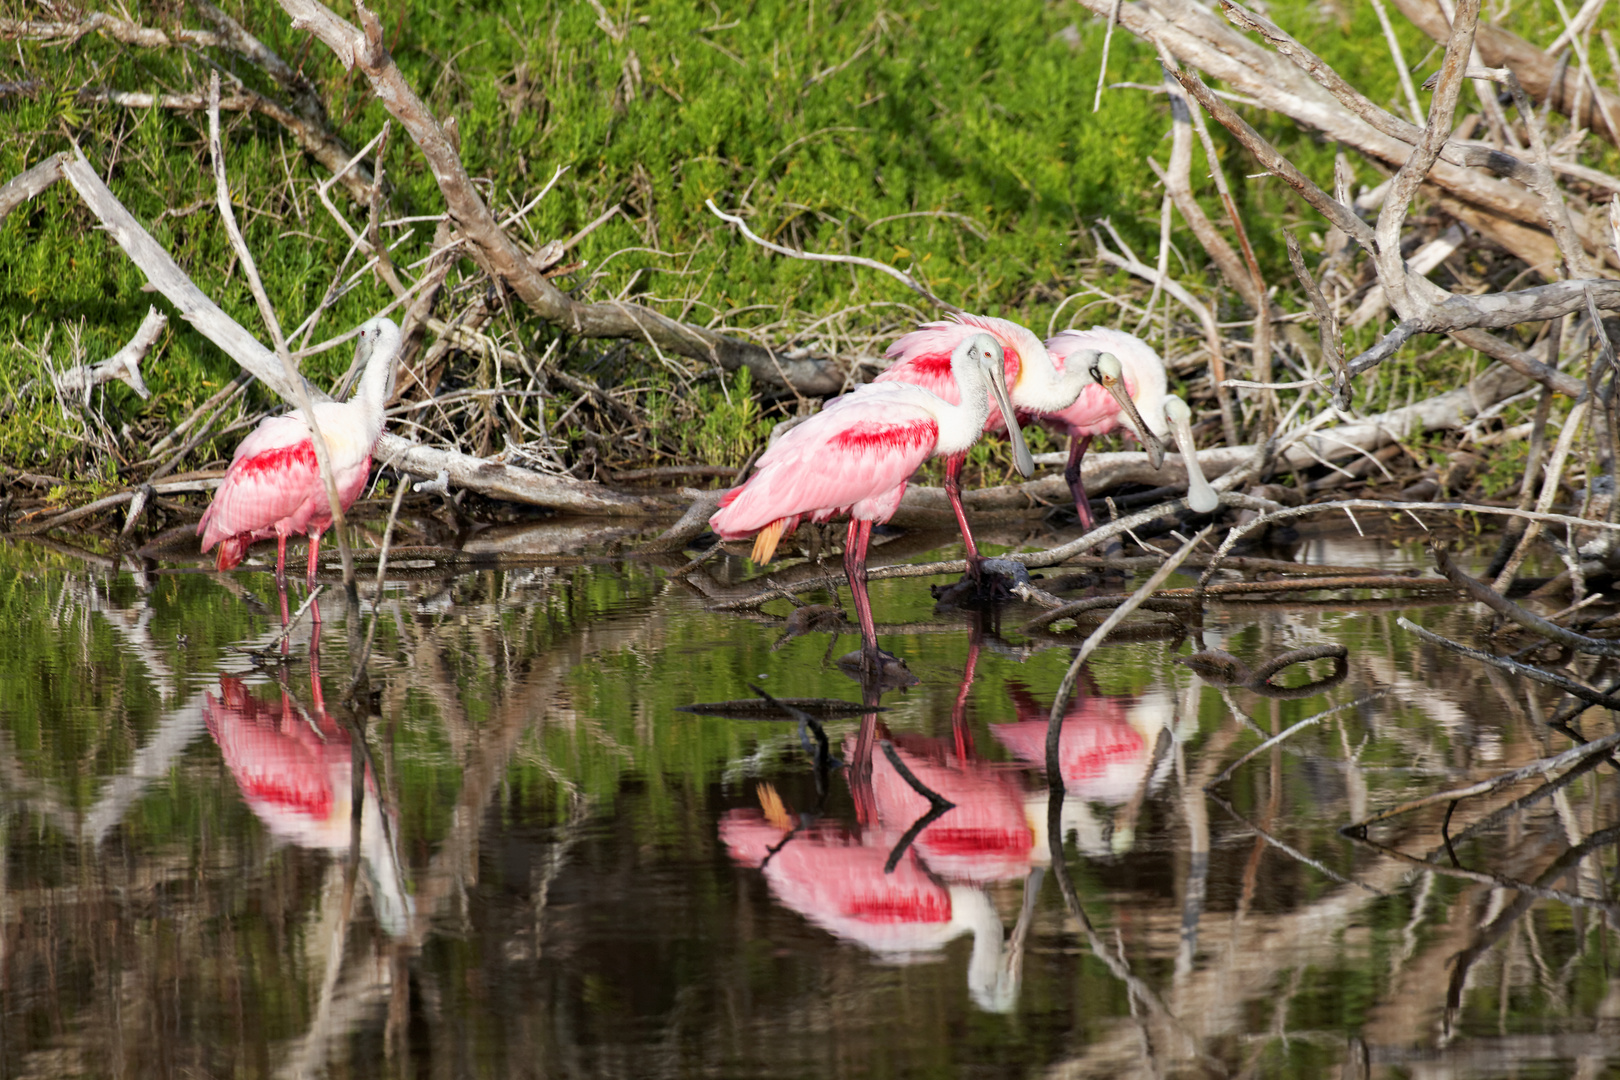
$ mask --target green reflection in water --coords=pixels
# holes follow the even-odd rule
[[[1476,632],[1472,614],[1438,605],[1214,607],[1211,642],[1253,662],[1308,642],[1339,641],[1352,650],[1350,678],[1316,698],[1281,702],[1203,685],[1160,640],[1109,645],[1091,666],[1089,691],[1130,760],[1114,787],[1071,780],[1069,868],[1106,950],[1119,950],[1146,997],[1133,993],[1077,932],[1050,883],[1036,894],[1022,938],[1023,874],[970,886],[1002,923],[993,941],[1018,967],[1005,1015],[983,1009],[971,932],[900,964],[835,936],[776,878],[728,852],[718,822],[759,814],[774,791],[791,816],[822,810],[818,829],[854,844],[864,825],[846,777],[835,772],[822,799],[793,726],[677,713],[679,705],[749,696],[752,682],[779,696],[859,699],[859,687],[826,661],[825,633],[776,644],[775,619],[717,613],[659,568],[635,563],[515,570],[389,584],[367,673],[378,713],[356,717],[342,700],[365,621],[328,596],[317,667],[328,719],[322,721],[301,628],[288,666],[250,659],[278,626],[268,575],[135,574],[17,546],[0,548],[0,783],[4,783],[0,1075],[415,1075],[687,1075],[1023,1075],[1051,1067],[1096,1076],[1142,1072],[1148,1050],[1169,1074],[1324,1075],[1365,1050],[1377,1073],[1405,1075],[1442,1060],[1468,1076],[1611,1071],[1608,900],[1616,859],[1607,845],[1538,884],[1582,898],[1579,905],[1413,869],[1345,840],[1336,828],[1367,813],[1566,748],[1542,723],[1554,697],[1415,646],[1394,624],[1399,613],[1459,638]],[[1031,826],[1044,822],[1044,788],[1014,750],[1019,701],[1044,709],[1070,655],[1012,632],[984,638],[958,730],[952,721],[972,637],[966,615],[938,613],[918,582],[882,582],[872,590],[886,645],[907,659],[920,684],[885,696],[881,723],[918,765],[951,770],[960,742],[1018,792]],[[1615,823],[1613,784],[1599,771],[1454,847],[1463,868],[1535,882],[1571,844]],[[295,737],[338,781],[298,774],[304,819],[276,818],[263,792],[290,775],[211,738],[203,716],[224,672],[238,673],[269,741]],[[1263,736],[1379,690],[1242,767],[1219,791],[1239,819],[1205,796],[1201,786]],[[1437,839],[1443,805],[1379,827],[1379,840],[1450,866]],[[361,863],[346,874],[354,723],[369,747]],[[1455,834],[1504,800],[1480,799],[1456,811]],[[829,722],[834,752],[847,755],[858,719]],[[927,878],[939,844],[924,836],[910,854]]]

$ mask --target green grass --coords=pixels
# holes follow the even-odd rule
[[[935,291],[969,309],[1016,318],[1045,333],[1060,304],[1089,282],[1115,294],[1140,288],[1091,263],[1093,222],[1107,216],[1145,258],[1156,252],[1160,196],[1146,158],[1167,154],[1168,109],[1163,95],[1113,88],[1092,113],[1103,26],[1077,6],[1048,3],[887,8],[873,0],[818,4],[633,2],[613,10],[610,34],[590,5],[568,0],[523,0],[511,4],[395,2],[380,9],[390,49],[439,117],[457,119],[466,165],[502,213],[530,200],[562,165],[569,171],[517,230],[531,244],[571,235],[616,202],[626,209],[570,254],[587,264],[559,281],[583,299],[634,298],[684,317],[785,346],[807,330],[870,355],[914,317],[912,293],[879,274],[780,258],[743,241],[703,206],[746,207],[761,234],[813,250],[854,253],[914,268]],[[200,55],[134,49],[92,35],[71,46],[22,43],[0,65],[0,80],[41,79],[45,89],[0,100],[0,172],[10,175],[75,139],[120,197],[212,297],[255,333],[263,330],[213,209],[202,116],[80,103],[73,92],[84,85],[185,93],[204,87],[207,67]],[[67,335],[47,329],[83,321],[82,349],[91,360],[112,352],[131,334],[150,301],[139,274],[61,184],[0,225],[0,400],[40,373],[41,350],[60,368],[71,362]],[[341,265],[347,242],[313,196],[324,174],[268,119],[229,116],[228,161],[238,213],[284,326],[298,325],[316,306]],[[0,418],[0,460],[81,479],[123,467],[235,373],[229,360],[177,319],[149,365],[150,403],[115,385],[100,402],[118,452],[98,452],[53,417],[54,401],[32,401]],[[559,361],[608,387],[630,387],[652,426],[645,464],[687,455],[736,465],[753,450],[758,415],[708,370],[669,376],[646,349],[569,341]],[[270,3],[231,5],[232,14],[317,82],[339,132],[355,147],[377,134],[386,118],[362,77],[345,71]],[[1396,104],[1399,92],[1374,15],[1362,5],[1325,20],[1316,5],[1290,0],[1270,12],[1380,102]],[[1254,164],[1217,129],[1224,165],[1268,278],[1290,292],[1280,232],[1298,226],[1309,241],[1324,225],[1274,178],[1246,179]],[[423,160],[396,128],[385,153],[393,216],[435,214],[443,204]],[[1453,352],[1415,372],[1391,363],[1366,383],[1364,401],[1401,397],[1403,384],[1446,384],[1464,361]],[[1269,117],[1251,116],[1309,174],[1327,184],[1334,148]],[[356,325],[390,298],[380,283],[365,277],[321,321],[315,340]],[[1112,41],[1109,82],[1158,83],[1158,62],[1147,47],[1121,32]],[[1204,295],[1224,296],[1190,234],[1176,229],[1176,274]],[[540,356],[555,332],[514,312],[497,323],[509,345]],[[1550,37],[1557,13],[1549,2],[1513,7],[1510,26],[1535,41]],[[431,251],[432,223],[388,230],[401,266]],[[1063,307],[1061,322],[1114,322],[1122,311],[1093,297]],[[1406,54],[1421,79],[1438,57],[1414,29],[1402,27]],[[452,357],[445,388],[487,381],[475,357]],[[349,361],[343,348],[311,358],[311,373],[328,381]],[[153,26],[197,25],[183,9],[141,9]],[[265,93],[278,92],[244,62],[220,56],[226,68]],[[225,456],[236,435],[201,446],[190,465]],[[544,414],[555,420],[572,401],[565,393]],[[685,433],[695,411],[710,418],[701,432]],[[1377,183],[1375,170],[1358,161],[1358,182]],[[521,406],[538,425],[541,405]],[[1078,49],[1061,34],[1074,23]]]

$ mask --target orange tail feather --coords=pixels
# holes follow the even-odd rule
[[[760,565],[769,563],[787,527],[787,518],[775,520],[762,528],[756,536],[751,555],[752,561]]]

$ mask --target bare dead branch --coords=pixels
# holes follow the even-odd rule
[[[684,356],[718,363],[728,371],[747,366],[757,381],[771,387],[791,387],[805,394],[834,394],[844,388],[844,375],[830,361],[773,354],[772,350],[671,319],[655,310],[628,303],[581,304],[566,295],[529,262],[513,240],[504,232],[468,177],[458,153],[442,127],[407,82],[383,44],[382,28],[375,15],[360,2],[355,5],[363,28],[356,29],[317,0],[279,0],[294,28],[312,31],[348,67],[359,67],[388,111],[401,123],[428,161],[456,228],[470,240],[485,267],[538,316],[582,337],[650,340],[656,347]]]
[[[147,48],[166,48],[181,44],[203,47],[216,47],[224,44],[218,35],[207,31],[180,28],[170,32],[144,26],[97,11],[76,22],[0,19],[0,40],[25,40],[43,42],[74,42],[91,33],[99,33],[126,44]]]
[[[1508,673],[1522,676],[1553,686],[1590,704],[1620,712],[1620,699],[1596,691],[1568,677],[1533,666],[1466,646],[1413,624],[1403,616],[1396,620],[1400,626],[1432,644],[1441,646],[1460,655],[1483,662]],[[1606,748],[1613,743],[1600,740],[1574,749],[1595,752],[1592,747]]]
[[[1443,575],[1475,601],[1483,604],[1513,622],[1547,639],[1593,655],[1620,657],[1620,642],[1596,639],[1580,634],[1534,614],[1463,572],[1450,558],[1444,545],[1432,543],[1431,548],[1438,568]]]
[[[1292,231],[1285,231],[1285,240],[1289,259],[1295,274],[1311,302],[1318,320],[1319,334],[1323,357],[1335,376],[1334,395],[1342,410],[1349,407],[1349,385],[1336,313],[1323,294],[1321,289],[1306,267],[1298,241]]]
[[[1450,294],[1424,279],[1411,276],[1399,256],[1399,222],[1405,218],[1389,210],[1388,196],[1380,217],[1382,229],[1377,234],[1346,206],[1326,194],[1289,162],[1190,71],[1173,72],[1184,87],[1268,169],[1293,186],[1315,208],[1375,257],[1380,280],[1403,320],[1414,322],[1349,364],[1352,376],[1388,357],[1402,340],[1418,332],[1451,333],[1458,341],[1503,362],[1568,396],[1577,396],[1583,388],[1581,382],[1550,368],[1486,331],[1555,318],[1585,306],[1588,283],[1599,306],[1612,311],[1620,306],[1620,281],[1564,282],[1510,293],[1463,297]],[[1414,190],[1425,159],[1431,167],[1437,153],[1434,135],[1408,159],[1414,167],[1406,184]],[[1451,67],[1452,105],[1465,65],[1459,60]],[[1393,243],[1393,255],[1383,254],[1386,243]]]
[[[1365,831],[1369,826],[1424,807],[1489,793],[1511,784],[1542,777],[1563,768],[1603,754],[1620,743],[1620,732],[1591,742],[1579,745],[1552,757],[1541,759],[1466,787],[1447,790],[1405,802],[1374,814],[1361,821],[1344,827],[1340,832]]]
[[[1605,108],[1620,114],[1620,98],[1608,91],[1599,91],[1599,98],[1582,91],[1580,73],[1561,69],[1555,54],[1546,52],[1515,34],[1487,23],[1479,26],[1476,41],[1483,62],[1492,67],[1507,67],[1513,71],[1533,99],[1551,104],[1552,108],[1571,118],[1574,123],[1611,142],[1620,143],[1620,133],[1610,128],[1604,116]],[[1393,0],[1404,15],[1435,41],[1445,41],[1450,33],[1450,24],[1438,0]]]
[[[1172,69],[1171,73],[1214,119],[1232,132],[1259,161],[1262,167],[1276,175],[1300,193],[1309,204],[1338,228],[1371,252],[1375,243],[1374,230],[1349,208],[1337,202],[1287,160],[1229,106],[1210,90],[1195,73],[1182,69]]]
[[[1221,0],[1221,10],[1234,24],[1259,34],[1283,56],[1288,58],[1358,117],[1384,134],[1410,145],[1417,145],[1424,129],[1383,109],[1358,91],[1311,50],[1265,18],[1230,0]],[[1499,175],[1526,182],[1530,179],[1530,166],[1513,155],[1484,144],[1452,139],[1441,148],[1441,159],[1451,164],[1466,167],[1483,167]]]
[[[1304,77],[1290,62],[1251,41],[1195,0],[1128,0],[1120,5],[1119,24],[1178,59],[1228,83],[1227,88],[1387,165],[1398,168],[1410,157],[1412,144],[1388,134],[1344,106],[1310,77]],[[1534,265],[1543,262],[1534,244],[1525,245],[1542,227],[1543,217],[1538,200],[1524,188],[1478,169],[1460,167],[1443,159],[1429,172],[1429,180],[1479,218],[1475,226]],[[1596,250],[1599,240],[1591,223],[1575,223],[1588,250]],[[1078,0],[1083,6],[1102,17],[1108,14],[1110,0]],[[1496,227],[1503,220],[1531,227],[1535,234]]]
[[[1376,248],[1372,253],[1378,264],[1378,276],[1393,307],[1404,318],[1415,313],[1411,290],[1424,299],[1426,279],[1409,276],[1401,252],[1401,231],[1413,199],[1434,165],[1449,134],[1473,42],[1481,0],[1460,0],[1442,64],[1439,82],[1431,102],[1428,122],[1422,137],[1396,175],[1378,217],[1375,228]]]
[[[1542,126],[1518,79],[1509,70],[1505,80],[1526,127],[1535,159],[1527,184],[1542,202],[1548,225],[1564,261],[1566,278],[1589,278],[1593,276],[1591,265],[1570,221],[1567,207],[1549,166],[1551,158]]]
[[[0,224],[20,204],[31,200],[62,177],[63,156],[59,154],[54,154],[0,186]]]
[[[167,328],[167,317],[150,306],[149,310],[132,339],[110,358],[96,365],[82,365],[67,370],[54,378],[58,394],[81,394],[87,396],[94,386],[114,379],[124,381],[143,400],[151,397],[140,372],[139,365]]]

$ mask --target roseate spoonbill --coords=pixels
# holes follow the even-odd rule
[[[1218,506],[1218,497],[1207,483],[1197,463],[1188,407],[1181,399],[1168,394],[1164,363],[1152,347],[1134,335],[1102,326],[1088,330],[1067,330],[1046,341],[1046,348],[1061,371],[1074,358],[1083,363],[1088,352],[1103,351],[1118,358],[1126,394],[1136,408],[1129,414],[1118,406],[1119,395],[1110,395],[1097,388],[1086,388],[1067,408],[1040,416],[1041,424],[1056,433],[1066,434],[1071,438],[1070,454],[1065,473],[1083,529],[1094,527],[1081,472],[1082,459],[1094,436],[1127,428],[1127,419],[1135,423],[1138,436],[1144,420],[1156,437],[1172,433],[1188,470],[1188,503],[1194,511],[1208,514]],[[1158,469],[1161,451],[1149,445],[1150,461]]]
[[[320,537],[332,521],[330,504],[317,461],[309,425],[301,411],[266,419],[238,445],[223,482],[198,526],[204,553],[219,544],[215,567],[221,572],[240,564],[251,542],[273,536],[277,539],[277,581],[285,581],[286,538],[301,532],[309,537],[307,577],[313,589]],[[366,364],[357,392],[346,403],[322,402],[312,406],[313,417],[325,440],[342,508],[351,506],[363,488],[369,472],[371,450],[382,432],[385,405],[394,390],[396,362],[401,342],[399,329],[391,319],[377,316],[361,326],[355,355]]]
[[[874,379],[874,383],[899,382],[917,385],[953,402],[958,400],[956,386],[949,377],[949,355],[957,342],[978,332],[989,333],[1002,345],[1005,364],[1004,377],[1010,399],[1019,416],[1057,412],[1071,406],[1088,388],[1100,387],[1097,393],[1105,399],[1112,394],[1117,401],[1115,411],[1132,416],[1135,409],[1118,378],[1118,369],[1100,355],[1085,356],[1063,369],[1031,330],[1007,320],[963,313],[948,321],[928,323],[898,339],[885,353],[891,364]],[[970,574],[977,578],[982,560],[971,533],[961,499],[961,476],[966,458],[966,450],[948,457],[944,486],[964,539]],[[992,405],[985,426],[986,433],[1000,432],[1006,425],[1002,408]],[[1135,428],[1152,452],[1157,444],[1138,417]]]
[[[1023,786],[1016,771],[980,760],[975,753],[966,711],[980,649],[980,633],[975,627],[952,718],[952,737],[946,740],[908,734],[886,735],[913,779],[954,805],[917,833],[912,846],[930,868],[950,883],[984,884],[1026,876],[1030,872],[1034,833],[1026,812]],[[885,753],[871,753],[871,810],[883,827],[904,829],[931,811],[931,801],[914,788]]]
[[[950,354],[951,384],[958,391],[950,401],[923,388],[900,382],[867,384],[828,403],[822,412],[786,432],[759,459],[757,472],[743,485],[728,492],[708,524],[723,541],[756,535],[752,558],[758,563],[769,562],[780,539],[806,518],[819,523],[847,513],[849,521],[844,560],[863,636],[862,669],[869,674],[882,670],[882,661],[866,586],[866,554],[873,525],[887,521],[896,512],[911,474],[930,457],[962,454],[980,437],[989,414],[991,393],[1004,413],[1013,412],[1005,385],[1003,348],[992,335],[975,331],[955,343]],[[1008,428],[1019,469],[1027,476],[1034,470],[1032,460],[1015,421]]]

